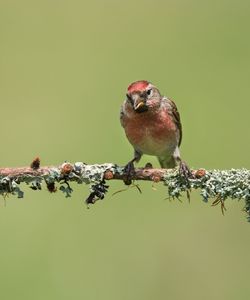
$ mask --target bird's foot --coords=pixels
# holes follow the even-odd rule
[[[183,161],[180,161],[179,168],[180,175],[185,179],[185,181],[189,182],[189,179],[194,178],[194,176],[191,171],[187,164]]]
[[[129,162],[128,163],[124,168],[124,178],[123,180],[126,185],[130,185],[132,182],[132,180],[135,174],[135,169],[133,160]]]
[[[179,167],[179,172],[181,176],[184,180],[185,184],[186,185],[188,189],[186,190],[187,196],[188,201],[190,202],[190,197],[191,187],[189,179],[195,178],[193,174],[186,163],[182,161],[181,160]]]

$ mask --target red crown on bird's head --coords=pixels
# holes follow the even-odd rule
[[[128,93],[132,93],[136,91],[144,91],[146,88],[150,83],[148,81],[144,80],[138,80],[140,81],[136,81],[132,83],[128,86]]]

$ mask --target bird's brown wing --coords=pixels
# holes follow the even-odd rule
[[[182,145],[181,144],[182,138],[182,126],[180,118],[180,114],[179,113],[176,105],[174,101],[168,98],[166,100],[169,104],[171,108],[170,111],[172,112],[170,112],[173,118],[174,123],[176,124],[177,128],[179,131],[179,139],[178,146]]]

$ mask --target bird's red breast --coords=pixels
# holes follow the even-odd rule
[[[140,151],[146,154],[153,155],[160,155],[171,149],[176,146],[176,141],[177,137],[176,134],[177,130],[176,126],[171,117],[167,112],[167,108],[163,108],[157,112],[146,112],[142,114],[139,114],[133,111],[133,109],[127,106],[125,114],[123,118],[123,125],[128,139],[133,146]]]

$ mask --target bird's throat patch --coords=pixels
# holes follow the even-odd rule
[[[148,111],[148,106],[144,104],[137,106],[135,110],[136,113],[140,113]]]

